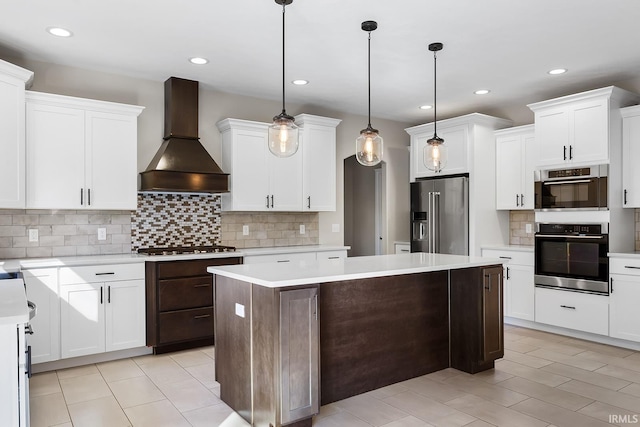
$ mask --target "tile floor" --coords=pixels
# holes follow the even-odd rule
[[[505,326],[505,357],[497,362],[495,369],[474,375],[447,369],[324,406],[313,422],[316,427],[422,427],[426,426],[591,427],[610,425],[640,425],[640,352],[613,347],[528,329]],[[214,348],[205,348],[158,356],[146,356],[33,375],[31,382],[31,408],[32,426],[116,427],[121,426],[203,426],[244,427],[249,426],[219,399],[219,385],[214,381],[213,366]]]

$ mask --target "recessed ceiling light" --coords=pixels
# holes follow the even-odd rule
[[[568,69],[561,68],[557,68],[559,69],[555,69],[548,71],[548,74],[555,75],[562,74],[568,71],[566,70]]]
[[[476,90],[474,93],[477,95],[482,95],[490,93],[490,90],[484,89],[480,89],[482,90]]]
[[[70,37],[74,34],[72,32],[66,29],[58,27],[49,27],[46,31],[55,36],[62,37]]]
[[[208,63],[209,61],[208,59],[200,57],[193,57],[188,60],[193,64],[198,65],[203,65]]]
[[[297,79],[292,81],[292,84],[297,85],[306,85],[310,82],[307,80],[301,79]]]
[[[431,105],[423,105],[419,107],[419,109],[426,110],[433,108]]]

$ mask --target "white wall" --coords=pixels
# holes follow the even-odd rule
[[[31,90],[145,106],[145,109],[138,119],[138,170],[144,170],[162,142],[164,93],[163,81],[153,81],[83,69],[15,58],[1,58],[35,72],[35,77]],[[409,207],[408,163],[410,158],[407,149],[409,138],[403,129],[411,124],[373,118],[373,126],[380,130],[385,142],[387,205],[386,243],[387,253],[393,253],[393,240],[408,240],[407,222]],[[215,125],[219,120],[229,117],[268,122],[281,111],[280,101],[271,101],[225,93],[216,88],[200,85],[199,139],[218,163],[221,156],[221,139]],[[337,212],[319,213],[319,243],[324,244],[343,244],[343,160],[355,153],[355,140],[367,123],[367,117],[319,108],[309,105],[287,104],[287,112],[292,115],[306,113],[342,119],[342,123],[337,127],[337,164]],[[332,224],[339,224],[340,232],[332,233]],[[366,93],[361,102],[366,103]]]

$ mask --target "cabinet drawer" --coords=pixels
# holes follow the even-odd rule
[[[610,274],[622,274],[629,275],[640,276],[640,258],[610,258]]]
[[[204,276],[211,275],[205,270],[210,266],[242,264],[242,257],[229,257],[227,258],[218,258],[191,260],[175,261],[166,262],[158,261],[157,270],[159,279],[194,276]]]
[[[534,266],[534,255],[533,251],[529,252],[515,251],[502,250],[492,249],[482,249],[482,257],[494,258],[498,258],[507,260],[511,264]]]
[[[316,252],[305,252],[303,253],[287,253],[283,254],[263,255],[253,255],[244,257],[244,264],[267,263],[285,263],[299,261],[316,261]]]
[[[158,298],[159,312],[177,310],[188,308],[196,308],[212,306],[213,302],[212,275],[199,277],[176,279],[160,280],[158,288]]]
[[[317,252],[317,260],[328,259],[343,259],[347,257],[347,255],[346,250],[338,250],[336,251],[325,251]]]
[[[144,263],[139,263],[108,265],[101,265],[70,267],[63,267],[59,269],[59,285],[83,283],[102,282],[128,280],[144,279]]]
[[[535,288],[535,321],[556,326],[604,335],[608,335],[609,305],[609,297],[603,296],[551,289]]]
[[[203,308],[168,312],[159,314],[159,339],[160,343],[167,343],[191,340],[193,339],[213,337],[213,307]]]
[[[401,244],[398,243],[394,244],[394,250],[395,254],[408,253],[410,253],[410,244]]]

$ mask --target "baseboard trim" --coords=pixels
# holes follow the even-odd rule
[[[139,347],[137,348],[97,354],[64,359],[36,364],[32,365],[32,372],[37,373],[70,368],[90,364],[100,363],[110,361],[127,358],[152,354],[153,350],[149,347]]]

